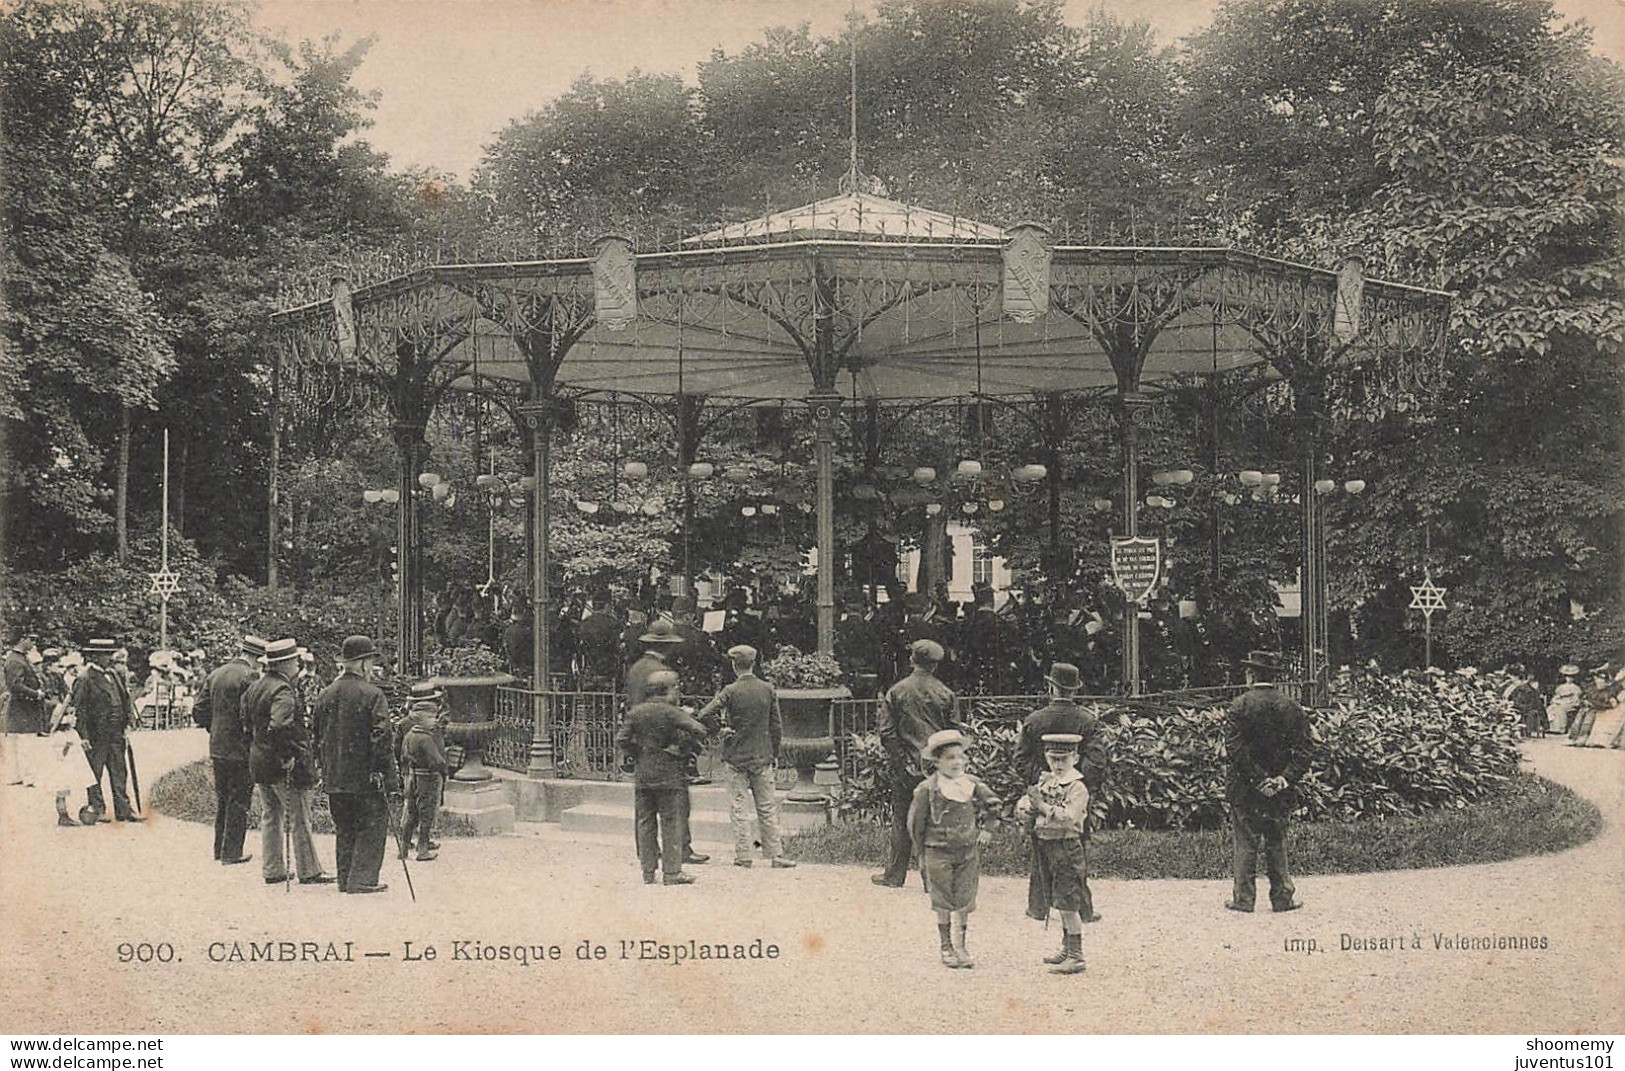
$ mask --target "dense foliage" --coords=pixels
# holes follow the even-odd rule
[[[1385,677],[1366,678],[1357,694],[1311,714],[1315,739],[1310,773],[1299,784],[1298,818],[1356,820],[1412,815],[1431,809],[1460,807],[1491,797],[1508,784],[1519,764],[1517,716],[1497,692],[1452,676],[1420,681]],[[1218,827],[1225,815],[1224,709],[1173,706],[1157,709],[1099,705],[1092,708],[1103,721],[1109,766],[1104,785],[1091,804],[1101,828],[1206,829]],[[973,717],[969,720],[971,768],[1011,807],[1030,782],[1017,760],[1019,719]],[[882,814],[888,806],[879,741],[871,734],[852,740],[857,770],[840,804],[846,813],[860,816]]]
[[[280,546],[267,547],[271,375],[263,329],[281,278],[401,254],[499,258],[578,249],[612,229],[645,245],[834,193],[847,165],[847,55],[859,58],[862,182],[899,199],[1000,223],[1035,217],[1076,241],[1221,240],[1327,267],[1358,251],[1372,274],[1459,292],[1442,392],[1374,421],[1352,403],[1327,430],[1329,474],[1366,480],[1366,496],[1328,502],[1334,648],[1340,659],[1419,665],[1422,643],[1408,588],[1430,568],[1450,606],[1434,620],[1435,659],[1446,665],[1520,658],[1541,670],[1614,655],[1622,637],[1621,275],[1618,224],[1625,94],[1617,67],[1590,54],[1588,32],[1558,20],[1549,1],[1226,0],[1181,52],[1100,11],[1079,20],[1061,0],[888,0],[835,36],[789,27],[701,63],[692,84],[664,71],[578,79],[563,96],[501,130],[469,184],[397,171],[364,140],[371,100],[353,84],[370,42],[283,42],[263,37],[242,4],[24,0],[1,14],[6,298],[0,359],[0,560],[9,602],[48,632],[105,631],[145,644],[157,625],[140,573],[151,570],[163,428],[172,431],[172,525],[197,546],[171,627],[203,634],[216,621],[326,637],[331,607],[376,622],[396,554],[393,510],[361,504],[360,491],[397,483],[387,408],[342,382],[282,383]],[[736,417],[701,413],[706,432],[679,458],[671,412],[613,423],[584,409],[555,451],[554,567],[570,585],[709,570],[773,590],[799,583],[812,535],[809,431],[795,409]],[[866,426],[861,414],[838,444],[838,537],[851,584],[890,577],[899,545],[926,547],[918,586],[935,588],[946,519],[975,504],[979,538],[1037,583],[1046,577],[1108,622],[1122,605],[1102,590],[1117,482],[1114,429],[1105,410],[1081,412],[1054,457],[1025,420],[952,409]],[[1276,644],[1273,585],[1294,579],[1298,522],[1292,506],[1247,499],[1212,509],[1222,473],[1259,466],[1290,471],[1293,430],[1276,395],[1213,398],[1172,397],[1148,418],[1145,464],[1194,468],[1197,481],[1144,524],[1167,538],[1170,597],[1198,600],[1210,642],[1232,652]],[[448,400],[429,421],[429,463],[465,491],[428,509],[423,526],[428,588],[524,581],[524,495],[473,494],[473,477],[494,471],[510,486],[529,469],[525,438],[501,409]],[[1051,466],[1059,524],[1050,532],[1048,495],[946,477],[968,455],[996,470],[1038,459]],[[256,587],[272,553],[289,588],[274,598]],[[719,479],[684,481],[684,462],[695,455],[717,465]],[[908,473],[921,464],[945,475],[911,500]],[[71,620],[58,593],[85,592],[85,613]],[[617,475],[632,457],[650,468],[635,484]]]

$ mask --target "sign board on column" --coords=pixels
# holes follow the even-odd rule
[[[1111,542],[1110,558],[1114,582],[1123,592],[1128,601],[1143,605],[1147,603],[1162,579],[1163,559],[1160,539],[1149,537],[1114,537]]]

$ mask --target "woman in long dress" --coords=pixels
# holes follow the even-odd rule
[[[1558,734],[1564,734],[1568,729],[1571,718],[1581,703],[1582,691],[1576,680],[1580,671],[1577,665],[1565,664],[1559,670],[1560,680],[1548,705],[1548,731]]]

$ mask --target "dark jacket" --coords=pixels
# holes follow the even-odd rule
[[[321,757],[327,793],[359,793],[400,790],[400,777],[394,754],[392,731],[387,700],[381,689],[357,675],[346,672],[325,688],[315,700],[313,718],[316,742]]]
[[[276,673],[269,671],[250,684],[242,699],[243,718],[252,735],[249,757],[252,778],[255,784],[275,784],[287,781],[297,787],[308,787],[314,783],[314,756],[302,698],[295,684]]]
[[[244,715],[243,702],[245,694],[255,678],[255,671],[246,658],[238,657],[230,660],[209,674],[200,688],[194,704],[193,717],[196,724],[208,730],[210,735],[209,753],[212,760],[248,763],[252,731]]]
[[[402,765],[409,771],[426,770],[444,776],[449,772],[450,765],[441,730],[420,725],[412,725],[404,735],[400,746]]]
[[[14,648],[6,653],[4,663],[4,682],[9,698],[3,730],[16,733],[38,732],[47,728],[48,721],[47,714],[48,706],[43,677],[24,652]]]
[[[641,788],[675,788],[685,786],[686,756],[694,741],[705,736],[705,728],[680,708],[663,700],[656,699],[640,703],[631,709],[617,737],[617,744],[633,759],[635,766],[635,783]]]
[[[70,703],[77,716],[77,730],[86,741],[94,743],[112,740],[122,736],[135,719],[133,705],[126,683],[116,671],[103,669],[91,663],[75,683]]]
[[[1055,733],[1075,733],[1083,737],[1079,747],[1078,768],[1090,793],[1094,794],[1101,786],[1106,775],[1107,761],[1103,730],[1098,718],[1068,697],[1053,697],[1049,704],[1028,715],[1022,722],[1018,753],[1022,768],[1026,771],[1029,783],[1035,783],[1048,767],[1044,757],[1043,735]]]
[[[1308,770],[1311,756],[1311,741],[1307,717],[1297,703],[1272,686],[1255,687],[1236,698],[1230,707],[1225,736],[1225,746],[1229,764],[1226,789],[1227,798],[1234,804],[1256,814],[1285,818],[1297,804],[1296,785]],[[1263,780],[1279,776],[1287,778],[1287,787],[1272,797],[1265,797],[1257,788]]]
[[[751,673],[746,673],[726,686],[700,713],[698,718],[709,730],[725,725],[731,732],[724,736],[721,752],[724,761],[741,770],[756,771],[771,765],[776,761],[782,738],[782,718],[777,694],[772,685]]]
[[[933,733],[946,728],[957,728],[954,692],[932,674],[917,669],[886,691],[878,710],[878,734],[894,768],[920,771],[920,751]]]

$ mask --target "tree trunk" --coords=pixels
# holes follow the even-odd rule
[[[128,489],[130,457],[131,416],[129,406],[121,404],[115,494],[116,556],[120,564],[126,563],[128,556]]]

